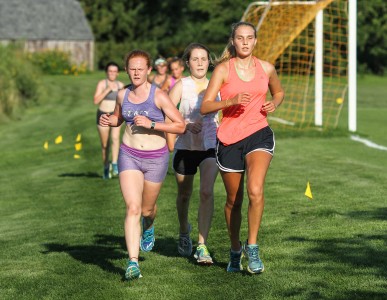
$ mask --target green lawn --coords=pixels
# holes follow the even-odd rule
[[[173,173],[169,172],[159,198],[159,212],[156,222],[156,245],[153,252],[141,254],[142,279],[129,283],[123,280],[127,255],[123,235],[124,206],[117,179],[103,181],[98,135],[95,126],[95,108],[91,102],[97,80],[103,77],[102,72],[78,77],[52,76],[43,78],[48,90],[40,105],[29,109],[17,120],[0,125],[1,146],[0,159],[0,299],[271,299],[385,299],[387,294],[387,204],[386,200],[387,164],[387,152],[369,148],[362,144],[350,140],[349,134],[289,137],[285,134],[277,135],[276,153],[267,177],[266,188],[266,204],[260,235],[261,256],[265,264],[265,272],[258,276],[226,273],[229,245],[223,213],[225,193],[220,177],[216,182],[215,214],[208,245],[216,263],[210,267],[198,267],[193,259],[180,258],[177,254],[178,223],[175,208],[176,191]],[[387,92],[387,78],[369,76],[358,79],[358,134],[387,147],[386,124],[387,103],[384,99]],[[83,149],[79,152],[81,159],[74,159],[74,142],[78,133],[82,134]],[[196,222],[198,194],[196,189],[192,199],[190,218],[192,223]],[[307,180],[311,183],[313,201],[304,196]],[[344,109],[340,121],[341,131],[347,126],[346,113]],[[246,238],[247,225],[244,219],[242,226],[242,239]],[[55,145],[54,140],[59,134],[63,136],[63,144]],[[42,149],[45,141],[49,142],[48,151]],[[197,229],[194,225],[193,236],[196,242]]]

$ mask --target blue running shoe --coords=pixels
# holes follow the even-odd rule
[[[118,167],[117,163],[113,163],[111,164],[112,168],[112,175],[114,176],[118,176],[119,172],[118,171]]]
[[[188,233],[184,234],[180,233],[179,236],[178,248],[178,252],[181,256],[188,257],[192,254],[192,241],[190,237],[191,227],[190,223],[189,225],[188,223]]]
[[[264,266],[259,256],[259,248],[257,244],[248,245],[246,240],[246,242],[243,246],[243,251],[244,255],[248,260],[248,265],[247,270],[252,274],[258,274],[263,272],[264,270]]]
[[[138,262],[132,261],[128,261],[128,266],[125,274],[125,278],[128,280],[130,280],[137,279],[142,277],[139,267]]]
[[[231,250],[230,251],[230,260],[227,267],[227,272],[239,272],[243,270],[243,267],[241,263],[242,257],[242,250],[238,251],[240,252],[235,252]]]
[[[110,179],[111,177],[110,171],[109,167],[104,167],[103,174],[103,179]]]
[[[141,235],[140,242],[140,249],[145,252],[147,252],[151,251],[154,246],[155,241],[154,232],[154,228],[153,224],[152,227],[146,230],[144,230],[144,217],[142,220],[143,230],[142,237]]]

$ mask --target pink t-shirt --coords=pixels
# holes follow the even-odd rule
[[[262,106],[265,101],[268,89],[269,79],[257,58],[253,56],[255,66],[256,66],[254,78],[250,81],[244,81],[237,75],[234,62],[235,62],[235,58],[231,58],[229,61],[229,74],[227,79],[220,89],[220,93],[222,101],[229,99],[242,92],[249,92],[252,96],[252,100],[247,106],[236,105],[223,109],[223,117],[217,132],[217,137],[223,144],[227,145],[235,143],[247,137],[268,125],[267,118],[267,113],[262,111]]]

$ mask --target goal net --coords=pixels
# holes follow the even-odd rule
[[[337,128],[340,114],[346,98],[348,82],[347,78],[348,60],[348,21],[347,8],[348,0],[292,1],[255,1],[249,5],[244,14],[242,20],[250,22],[256,26],[258,41],[254,50],[254,55],[275,65],[285,91],[285,100],[282,106],[270,117],[272,126],[298,129],[311,128]]]

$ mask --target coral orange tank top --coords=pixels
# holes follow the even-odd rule
[[[244,81],[237,75],[235,67],[235,58],[229,59],[229,74],[227,79],[222,86],[220,90],[220,93],[222,101],[229,99],[242,92],[249,92],[252,96],[252,100],[247,106],[236,105],[223,109],[223,117],[217,132],[217,137],[223,144],[227,145],[235,143],[247,137],[268,125],[267,118],[267,113],[263,112],[261,108],[265,101],[268,89],[269,79],[257,58],[253,56],[255,67],[255,77],[250,81]]]

